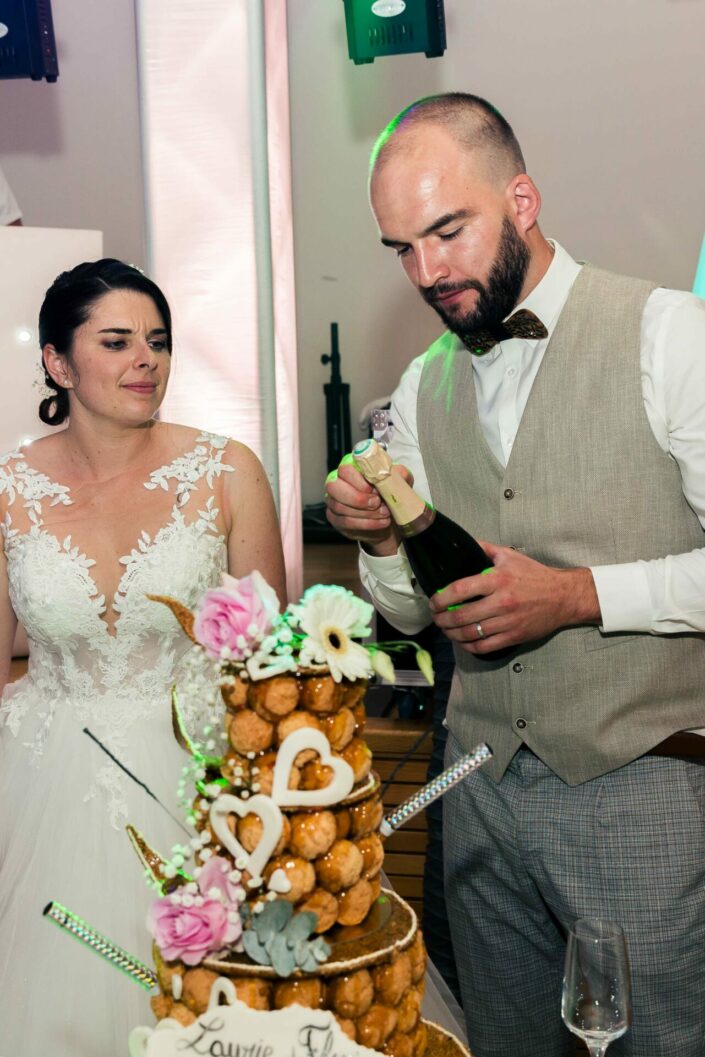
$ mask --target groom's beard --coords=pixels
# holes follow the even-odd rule
[[[422,290],[423,297],[436,311],[449,329],[461,339],[465,345],[472,348],[472,335],[480,330],[493,329],[509,315],[518,302],[530,260],[529,250],[506,215],[503,221],[500,244],[486,283],[473,280],[455,284],[439,282],[429,289]],[[436,297],[473,288],[479,295],[475,308],[464,314],[437,303]]]

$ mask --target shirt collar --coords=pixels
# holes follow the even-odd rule
[[[509,315],[520,309],[527,309],[533,312],[547,328],[548,337],[543,339],[510,339],[514,341],[531,341],[534,348],[544,347],[551,336],[574,283],[583,265],[575,261],[565,249],[555,240],[547,239],[554,251],[551,261],[543,277],[522,302],[518,303]],[[488,352],[481,355],[471,352],[472,362],[475,369],[491,364],[501,353],[502,344],[507,345],[506,341],[498,344]],[[453,334],[453,344],[456,349],[465,349],[461,339]]]
[[[548,240],[554,251],[552,259],[543,277],[522,302],[518,304],[514,310],[527,309],[533,312],[544,324],[551,335],[567,299],[573,284],[582,267],[574,260],[560,244],[552,240]]]

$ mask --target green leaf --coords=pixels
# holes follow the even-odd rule
[[[331,948],[327,942],[320,936],[310,943],[311,951],[318,962],[325,962],[331,954]]]
[[[307,951],[305,956],[298,964],[301,969],[307,972],[314,972],[318,967],[318,963],[313,954],[309,951]]]
[[[251,929],[248,929],[243,932],[242,937],[243,946],[247,954],[256,962],[263,965],[270,965],[271,961],[270,956],[265,946],[259,940],[255,931]]]
[[[317,916],[311,912],[300,912],[292,917],[286,929],[286,936],[290,946],[292,946],[302,940],[307,940],[315,928],[317,921]]]
[[[296,962],[293,951],[288,947],[285,934],[278,934],[272,938],[268,945],[268,949],[271,960],[271,965],[280,976],[285,977],[289,976],[296,969]]]
[[[293,913],[293,906],[285,900],[274,900],[266,904],[262,912],[254,916],[254,926],[260,939],[265,943],[270,938],[286,929],[288,923]]]
[[[293,946],[293,954],[298,965],[302,965],[308,956],[309,952],[309,944],[307,940],[300,940]]]

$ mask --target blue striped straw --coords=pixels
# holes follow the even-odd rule
[[[477,768],[488,761],[492,756],[492,750],[483,742],[470,753],[464,756],[451,767],[443,772],[396,808],[391,814],[384,818],[380,826],[380,835],[385,838],[401,826]]]

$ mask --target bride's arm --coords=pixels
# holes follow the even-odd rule
[[[29,647],[27,634],[23,626],[18,622],[14,638],[14,642],[12,650],[12,658],[18,657],[22,658],[27,656],[29,652]]]
[[[0,691],[4,689],[9,677],[13,645],[17,624],[17,620],[9,598],[9,590],[7,572],[7,565],[4,553],[0,552]]]
[[[235,472],[223,475],[228,517],[228,571],[232,576],[241,577],[257,569],[277,593],[283,608],[286,604],[286,579],[280,530],[270,486],[263,466],[251,450],[239,442],[229,441],[224,460],[234,467]]]

